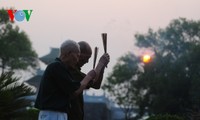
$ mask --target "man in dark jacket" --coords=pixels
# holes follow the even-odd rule
[[[76,69],[72,71],[71,72],[73,79],[74,79],[80,82],[80,81],[84,80],[83,79],[86,75],[85,73],[81,72],[81,68],[84,64],[88,63],[90,56],[91,58],[92,52],[90,45],[87,42],[83,41],[82,41],[78,43],[80,47],[81,55],[80,53],[79,61],[76,66]],[[83,94],[78,94],[80,95],[76,96],[72,99],[71,100],[71,106],[69,112],[69,120],[83,120],[84,118],[84,105]],[[96,68],[95,69],[96,73],[96,77],[91,81],[90,82],[87,88],[91,87],[97,89],[99,89],[101,85],[104,71],[105,67],[109,62],[110,59],[108,54],[103,54],[105,55],[102,55]]]
[[[68,114],[70,107],[70,96],[76,96],[80,94],[82,94],[82,92],[87,86],[89,82],[90,81],[95,78],[96,74],[95,70],[91,70],[87,75],[83,77],[81,81],[74,80],[70,72],[74,70],[76,67],[80,54],[80,50],[79,45],[75,42],[71,40],[67,40],[61,45],[59,58],[55,58],[57,59],[52,63],[48,65],[43,75],[40,85],[39,91],[36,99],[35,106],[37,108],[40,110],[39,116],[39,120],[68,120]]]

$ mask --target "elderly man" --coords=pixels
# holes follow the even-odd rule
[[[80,46],[81,53],[79,59],[79,61],[76,67],[76,70],[72,71],[71,72],[73,78],[78,81],[82,81],[85,76],[86,76],[85,74],[81,72],[81,68],[84,64],[88,63],[90,56],[91,58],[92,52],[90,45],[86,42],[82,41],[78,43]],[[79,95],[73,98],[70,103],[71,103],[71,107],[69,111],[69,120],[83,120],[84,118],[84,108],[83,94],[79,94]],[[108,54],[103,54],[105,55],[102,55],[96,68],[95,67],[96,75],[95,79],[92,80],[88,86],[88,88],[91,87],[97,89],[99,89],[101,85],[102,80],[105,67],[108,64],[109,60],[110,59]]]
[[[85,77],[83,77],[82,81],[75,81],[70,73],[72,71],[76,68],[77,63],[79,59],[80,51],[79,45],[75,42],[71,40],[67,40],[61,45],[59,58],[56,58],[54,62],[48,65],[43,75],[40,85],[39,91],[36,99],[35,106],[37,108],[40,110],[39,116],[39,120],[68,120],[68,114],[67,114],[70,108],[70,96],[74,95],[75,96],[79,95],[87,86],[89,82],[90,81],[95,78],[96,74],[95,70],[91,70]]]

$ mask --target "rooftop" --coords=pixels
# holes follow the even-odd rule
[[[50,52],[48,52],[50,53],[44,56],[39,58],[39,59],[47,65],[55,60],[55,58],[59,56],[59,48],[51,48]]]

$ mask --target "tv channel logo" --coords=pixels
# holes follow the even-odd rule
[[[13,10],[9,9],[11,10],[7,10],[7,12],[12,23],[13,21],[14,23],[14,19],[19,22],[21,22],[25,20],[26,18],[27,23],[29,21],[32,14],[32,11],[34,10]]]

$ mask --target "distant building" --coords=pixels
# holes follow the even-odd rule
[[[84,120],[125,120],[125,115],[121,108],[118,107],[104,95],[97,96],[84,94],[84,109],[85,113]]]
[[[59,48],[51,48],[49,53],[48,54],[44,56],[39,58],[43,63],[47,65],[54,61],[57,56],[58,58],[59,52]],[[34,76],[25,82],[28,83],[30,85],[35,87],[36,89],[36,94],[38,91],[37,87],[38,89],[40,84],[40,83],[42,76],[42,75],[44,71],[39,69],[37,72],[37,75]]]
[[[39,59],[47,65],[55,60],[55,58],[59,56],[59,48],[51,48],[50,53],[44,56],[39,58]]]
[[[112,114],[111,112],[112,108],[111,103],[104,95],[100,96],[90,96],[86,94],[84,94],[84,112],[85,110],[84,119],[87,120],[111,120],[112,118]]]
[[[44,71],[39,69],[37,70],[37,74],[28,80],[26,81],[25,82],[32,86],[36,88],[36,95],[38,92],[38,90],[42,76]]]

